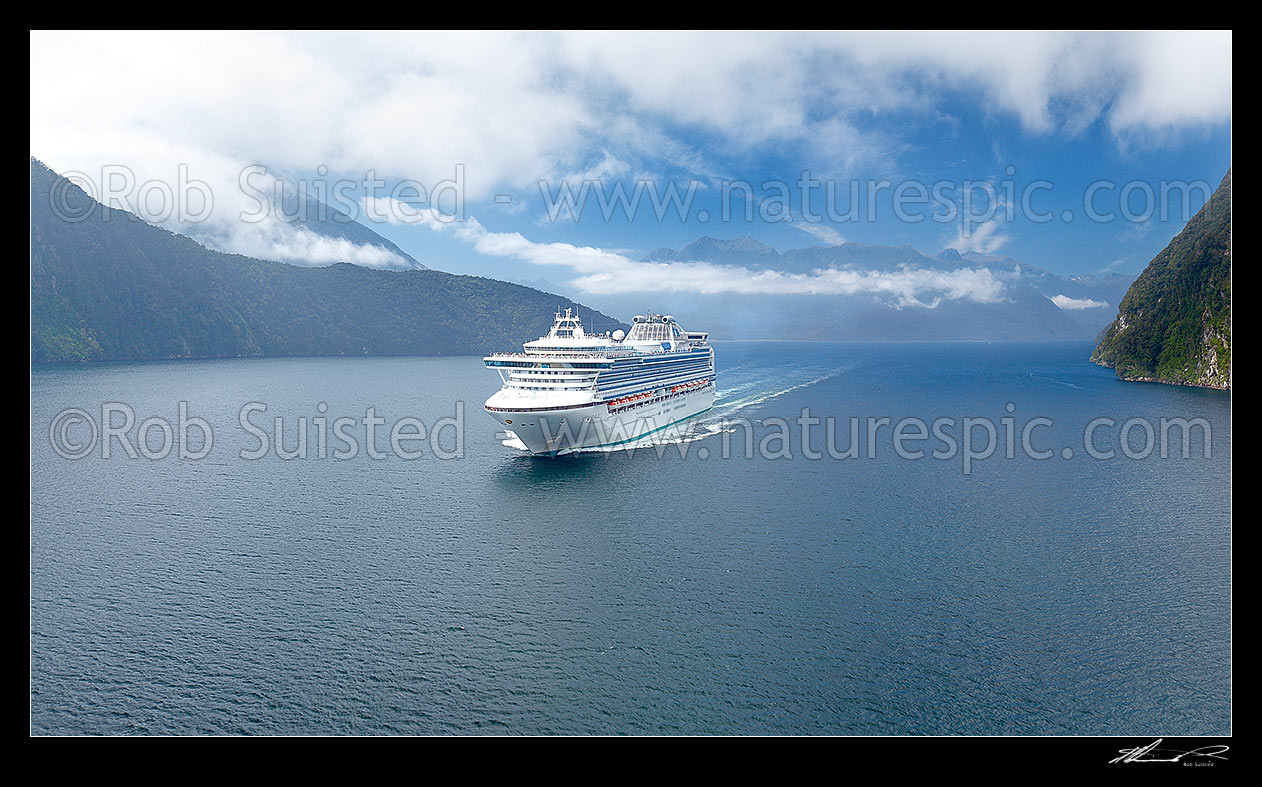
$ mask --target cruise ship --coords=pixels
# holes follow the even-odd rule
[[[589,334],[572,308],[555,314],[555,321],[547,335],[523,345],[523,352],[496,353],[483,358],[485,365],[499,373],[504,386],[486,401],[484,409],[533,454],[551,456],[582,450],[628,444],[711,409],[716,393],[715,357],[706,332],[686,332],[672,316],[651,313],[634,317],[630,332]]]

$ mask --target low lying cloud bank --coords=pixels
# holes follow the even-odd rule
[[[212,248],[256,258],[314,267],[346,262],[367,267],[398,270],[415,268],[414,264],[383,246],[368,244],[357,244],[347,239],[321,235],[309,229],[279,221],[269,221],[259,224],[237,224],[228,232],[191,233],[192,238]]]
[[[1067,311],[1075,311],[1099,308],[1108,308],[1109,302],[1091,299],[1075,299],[1062,294],[1059,294],[1048,299],[1061,309]]]
[[[904,267],[895,271],[879,271],[829,268],[802,274],[689,261],[644,262],[602,249],[562,243],[536,243],[517,233],[492,233],[473,217],[460,225],[426,222],[435,231],[451,231],[479,252],[490,256],[515,258],[531,264],[565,266],[579,275],[567,283],[582,292],[601,295],[664,292],[684,292],[701,294],[834,295],[880,295],[892,297],[898,307],[934,308],[944,300],[968,300],[981,303],[994,303],[1003,299],[1004,285],[989,269],[964,267],[949,271],[936,269]]]

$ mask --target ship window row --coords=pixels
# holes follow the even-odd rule
[[[516,384],[507,386],[514,390],[541,391],[575,391],[590,390],[591,386],[533,386],[517,385]]]
[[[640,362],[615,364],[613,369],[619,371],[640,369],[668,368],[679,364],[698,363],[709,363],[712,359],[708,356],[683,356],[677,358],[648,360]]]
[[[712,357],[709,352],[703,353],[665,353],[653,355],[615,359],[614,367],[648,365],[665,365],[699,359],[708,359]]]
[[[640,375],[609,377],[598,378],[597,382],[602,386],[648,383],[658,380],[664,380],[682,377],[714,374],[713,370],[708,368],[695,368],[693,369],[683,369],[655,375]]]
[[[529,347],[528,350],[533,353],[544,352],[558,352],[575,353],[598,352],[604,349],[604,345],[596,344],[582,346],[550,346],[534,345]]]
[[[669,380],[698,376],[703,376],[713,374],[712,370],[692,370],[678,374],[641,378],[626,378],[614,380],[600,380],[595,383],[603,389],[631,386],[645,386]]]
[[[511,379],[518,380],[534,380],[554,382],[574,382],[591,381],[597,379],[595,375],[585,375],[581,376],[577,375],[548,376],[529,373],[517,372],[511,373]]]
[[[536,381],[513,381],[508,383],[508,387],[529,390],[590,390],[596,387],[592,384],[569,385],[556,383],[544,383]]]
[[[710,363],[712,359],[708,356],[681,356],[681,357],[663,360],[657,359],[634,363],[617,364],[612,368],[617,371],[670,368],[677,365],[697,363]]]
[[[657,380],[664,380],[697,375],[712,375],[714,371],[708,368],[694,368],[692,369],[683,369],[651,375],[625,375],[602,377],[596,380],[601,386],[645,383],[650,383]]]
[[[651,386],[647,386],[643,383],[629,383],[612,386],[600,386],[600,390],[606,394],[615,396],[627,392],[651,388],[682,384],[697,380],[707,379],[708,375],[694,375],[682,377],[674,377],[654,382]]]
[[[702,360],[702,362],[678,364],[666,366],[643,367],[645,368],[634,367],[607,371],[599,376],[603,379],[608,379],[632,376],[650,376],[674,373],[684,370],[693,369],[710,369],[714,367],[709,363]]]
[[[640,373],[645,372],[649,373],[668,372],[677,368],[691,368],[701,366],[713,366],[709,358],[689,358],[677,363],[654,363],[634,364],[630,366],[617,366],[606,372],[606,375],[630,375],[630,373]]]

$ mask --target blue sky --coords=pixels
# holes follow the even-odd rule
[[[666,275],[678,288],[715,286],[704,271],[639,270],[633,263],[654,247],[681,247],[700,236],[750,236],[780,250],[822,243],[909,244],[932,255],[949,246],[1009,256],[1065,274],[1137,273],[1185,222],[1180,210],[1149,218],[1143,209],[1166,182],[1217,185],[1231,163],[1231,34],[1211,33],[602,34],[33,34],[31,44],[31,153],[58,171],[74,171],[104,194],[108,172],[126,167],[136,185],[161,181],[179,195],[180,173],[209,187],[215,198],[210,217],[152,209],[150,219],[228,250],[292,262],[320,263],[340,259],[391,266],[371,250],[333,247],[269,221],[243,226],[240,172],[256,163],[311,184],[347,183],[365,222],[431,268],[518,280],[546,279],[584,290],[594,272],[611,271],[600,286],[628,293],[657,286]],[[541,189],[580,188],[585,180],[592,189],[696,189],[687,217],[618,212],[607,221],[591,197],[579,221],[550,219]],[[405,181],[430,189],[462,172],[464,221],[454,223],[392,211],[396,203],[373,201]],[[817,181],[810,212],[824,216],[823,197],[830,182],[844,214],[855,183],[865,203],[856,218],[807,222],[799,182],[807,171]],[[957,209],[963,184],[973,185],[975,223],[929,219],[938,202],[916,201],[916,188],[942,184]],[[737,215],[722,221],[723,184],[750,183],[768,214],[745,221],[742,201],[728,198]],[[1129,183],[1135,220],[1092,221],[1084,215],[1083,198],[1095,182],[1097,211],[1119,213],[1119,193]],[[1047,182],[1029,204],[1049,222],[1032,221],[1015,201],[1035,181]],[[914,222],[895,215],[891,191],[907,188]],[[140,189],[118,188],[113,195],[144,215]],[[865,209],[869,185],[889,181],[870,216]],[[983,184],[1008,197],[992,216]],[[386,184],[371,194],[362,184],[370,170]],[[1192,190],[1187,210],[1198,209],[1204,191]],[[367,221],[369,209],[379,209],[391,222]]]

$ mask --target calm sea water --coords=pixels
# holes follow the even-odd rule
[[[624,452],[536,460],[508,447],[480,405],[500,384],[476,359],[265,359],[35,368],[31,404],[31,725],[36,733],[457,733],[1224,734],[1230,732],[1230,395],[1126,382],[1087,362],[1084,344],[848,344],[720,343],[720,402],[685,441]],[[205,459],[129,457],[116,439],[110,455],[67,460],[54,451],[49,429],[65,408],[80,408],[99,422],[103,402],[117,402],[178,427],[179,402],[215,432]],[[455,412],[465,401],[463,458],[439,459],[425,440],[421,459],[317,456],[315,418],[362,418],[370,405],[385,422],[375,449],[389,455],[388,428],[404,416],[432,425]],[[989,418],[999,430],[999,449],[964,473],[961,458],[904,460],[883,427],[867,453],[867,418],[955,418]],[[1093,459],[1083,449],[1083,427],[1099,416],[1116,422],[1095,432],[1095,446],[1118,451],[1117,427],[1129,419],[1205,418],[1211,428],[1210,457],[1197,435],[1190,456]],[[809,406],[813,417],[837,419],[835,445],[845,450],[851,416],[863,420],[859,458],[808,460],[795,424],[787,458],[744,457],[744,418],[758,441]],[[260,442],[237,419],[249,401],[268,405],[249,419],[294,447],[300,417],[311,436],[306,458],[242,460]],[[1036,449],[1054,448],[1054,458],[1006,457],[1002,417],[1021,427],[1035,416],[1052,420],[1032,433]],[[72,440],[91,437],[81,422],[65,428]],[[813,429],[813,449],[824,451],[822,424]],[[1142,449],[1143,426],[1132,429],[1130,447]],[[148,431],[152,451],[164,442],[157,426]],[[933,438],[907,449],[946,449]],[[452,426],[438,448],[456,448]]]

